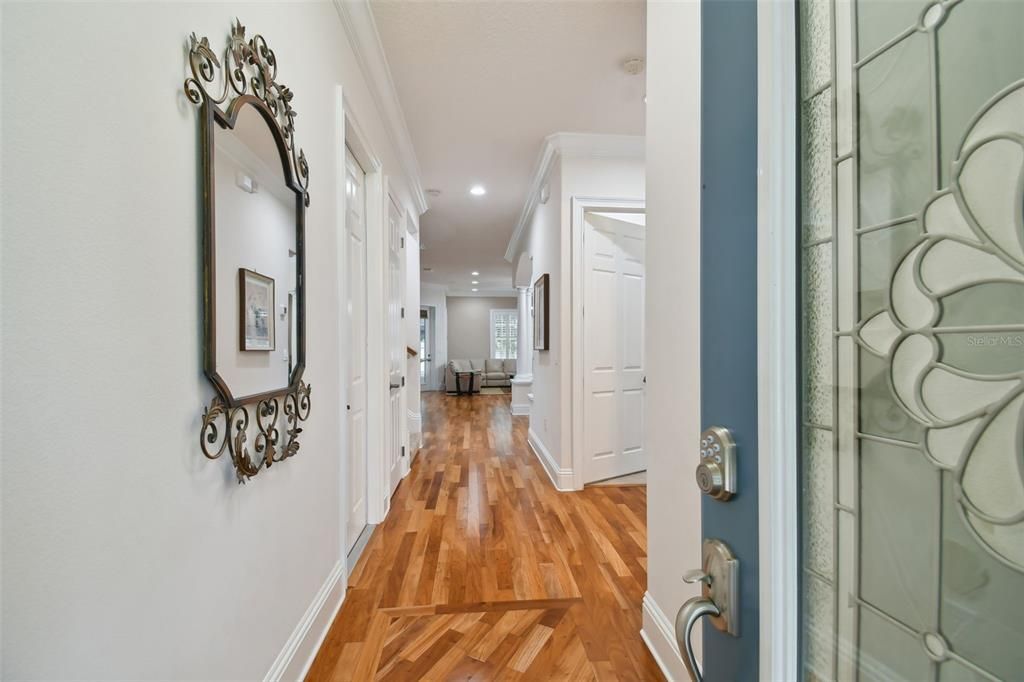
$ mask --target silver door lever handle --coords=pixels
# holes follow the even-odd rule
[[[692,598],[685,602],[677,614],[675,622],[675,632],[678,645],[683,654],[683,662],[693,682],[703,682],[702,674],[696,661],[691,640],[692,629],[699,619],[704,616],[721,616],[721,610],[708,598],[702,596]]]
[[[739,574],[739,562],[726,544],[721,540],[709,538],[702,541],[702,568],[685,572],[683,579],[686,583],[701,583],[701,594],[686,601],[677,613],[675,624],[675,633],[678,647],[692,682],[703,682],[702,672],[697,664],[691,639],[693,627],[703,617],[708,616],[713,627],[734,637],[739,635]]]

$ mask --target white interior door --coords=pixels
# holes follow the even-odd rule
[[[584,483],[616,477],[646,469],[643,441],[644,359],[644,257],[645,215],[640,213],[585,212],[584,217],[584,319],[584,387],[584,460],[583,465]]]
[[[432,381],[433,373],[433,344],[432,321],[429,308],[423,307],[420,311],[419,324],[420,352],[420,376],[421,390],[434,390]]]
[[[367,365],[366,336],[366,227],[365,174],[350,151],[346,147],[346,221],[348,266],[347,271],[349,350],[349,401],[347,407],[349,440],[348,491],[347,552],[352,549],[367,524],[367,455],[366,438],[367,426],[366,415],[367,393],[366,373]]]
[[[403,215],[393,199],[388,202],[388,279],[387,302],[387,343],[389,351],[389,388],[387,426],[387,476],[389,483],[389,494],[394,492],[403,475],[401,460],[403,452],[403,387],[402,368],[405,358],[405,347],[402,325],[403,286],[402,273],[404,269],[402,259]]]

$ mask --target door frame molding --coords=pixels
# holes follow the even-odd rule
[[[574,490],[582,490],[584,486],[584,382],[585,378],[583,324],[584,281],[583,274],[583,258],[584,212],[597,210],[608,212],[635,213],[646,212],[646,199],[578,196],[570,196],[570,264],[571,278],[569,290],[570,334],[563,336],[562,345],[562,357],[572,357],[568,378],[571,391],[563,401],[562,412],[570,417],[571,431],[569,438],[568,449],[571,453],[571,469],[570,474]],[[563,446],[566,439],[563,434]]]
[[[798,385],[799,370],[798,247],[798,192],[797,157],[799,149],[796,32],[796,9],[794,0],[758,0],[758,242],[757,246],[758,346],[759,553],[760,647],[759,674],[761,679],[799,679],[799,548],[801,540],[798,505],[800,485],[799,450],[800,443]]]
[[[344,169],[345,147],[349,147],[365,172],[366,250],[366,288],[367,394],[366,398],[367,498],[367,525],[374,525],[382,522],[387,513],[390,496],[385,494],[383,447],[385,428],[381,406],[386,397],[381,388],[382,381],[373,381],[385,359],[381,352],[385,336],[383,311],[384,301],[383,235],[387,194],[382,162],[367,137],[349,100],[339,85],[337,89],[338,115],[344,126],[338,142],[339,168]],[[347,519],[346,467],[340,467],[342,521]],[[346,207],[344,192],[339,192],[337,220],[343,230]],[[347,362],[341,372],[345,394],[342,398],[347,398],[348,382]],[[338,252],[340,257],[347,256],[347,246],[339,239]],[[337,287],[346,294],[338,302],[347,301],[347,285],[340,280]],[[347,419],[343,419],[342,433],[347,439]],[[342,547],[347,547],[346,540],[342,537]],[[342,450],[348,449],[342,439]]]

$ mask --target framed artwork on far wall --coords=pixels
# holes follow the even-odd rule
[[[275,279],[244,268],[239,268],[240,333],[240,351],[275,351],[275,324],[274,317],[275,295]]]
[[[533,287],[533,313],[534,349],[541,351],[549,351],[549,275],[545,273],[536,280]]]

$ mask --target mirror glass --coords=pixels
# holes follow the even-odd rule
[[[216,369],[235,398],[283,390],[290,384],[291,372],[297,362],[297,212],[296,193],[287,186],[281,159],[272,131],[258,110],[247,104],[240,109],[233,129],[213,123],[215,228],[214,262],[216,275],[215,297]]]

